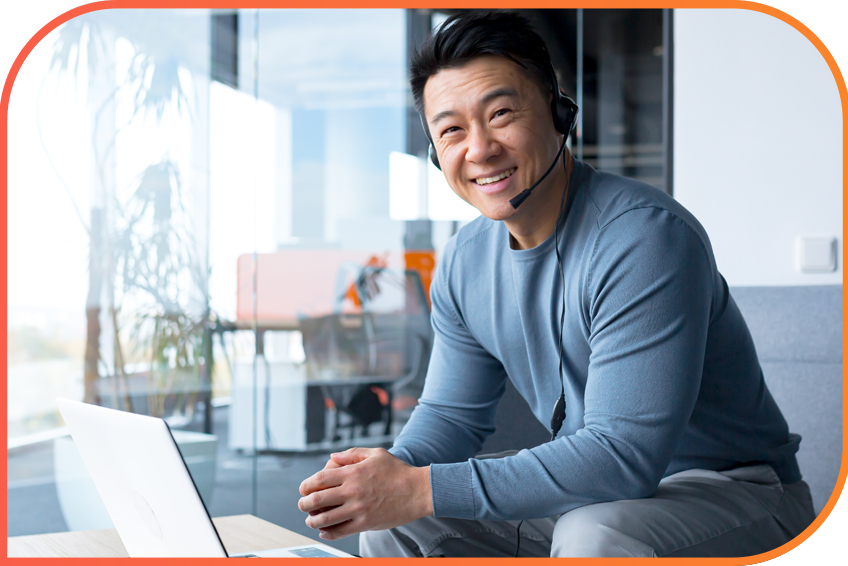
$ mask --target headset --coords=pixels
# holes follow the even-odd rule
[[[577,104],[559,88],[555,70],[551,62],[548,73],[548,79],[554,94],[551,103],[551,109],[552,117],[556,130],[567,138],[576,125],[579,111]],[[441,170],[441,168],[431,135],[425,121],[424,114],[420,115],[422,127],[429,143],[428,155],[435,168]],[[530,191],[547,176],[547,172],[530,188],[525,191]],[[525,195],[519,203],[513,205],[516,209],[526,197]]]
[[[551,61],[548,74],[549,83],[553,90],[554,95],[551,102],[551,112],[554,125],[557,131],[565,136],[555,159],[545,173],[531,186],[509,201],[515,210],[529,197],[531,193],[548,175],[560,159],[568,138],[576,125],[579,112],[578,105],[559,88],[554,66]],[[565,295],[564,275],[559,250],[559,242],[558,227],[562,217],[565,199],[570,183],[570,177],[567,173],[567,165],[564,160],[563,165],[566,171],[568,181],[563,191],[558,215],[555,227],[555,247],[562,292],[562,306],[560,322],[559,348],[560,352],[559,367],[559,375],[561,386],[561,393],[552,410],[551,423],[551,441],[555,440],[566,416],[566,405],[564,393],[564,380],[562,366],[563,353],[562,344],[562,338],[564,321]],[[431,135],[422,113],[420,117],[422,126],[429,143],[429,156],[431,161],[436,168],[441,169]]]

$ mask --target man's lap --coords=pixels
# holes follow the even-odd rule
[[[804,482],[783,486],[771,468],[765,465],[746,467],[719,473],[705,470],[690,470],[664,478],[651,498],[601,503],[578,508],[560,517],[524,521],[521,527],[520,556],[744,556],[769,551],[794,538],[815,518],[808,488]],[[426,517],[396,529],[362,534],[360,540],[361,555],[379,555],[512,556],[516,547],[516,521],[477,521]]]

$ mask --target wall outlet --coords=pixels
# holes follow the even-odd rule
[[[825,273],[835,271],[837,266],[837,239],[829,237],[799,237],[796,241],[796,268],[803,273]]]

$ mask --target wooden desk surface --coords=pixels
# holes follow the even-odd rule
[[[128,557],[127,553],[115,529],[106,530],[83,531],[12,537],[8,537],[8,557]],[[299,545],[314,544],[318,542],[251,515],[240,515],[212,519],[229,554]]]

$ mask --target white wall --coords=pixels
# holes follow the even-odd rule
[[[771,16],[747,10],[674,10],[674,196],[701,221],[711,238],[718,266],[730,286],[769,286],[835,284],[842,283],[842,109],[834,77],[820,53],[799,31]],[[838,238],[837,271],[814,275],[797,271],[795,264],[795,239],[812,235]]]

